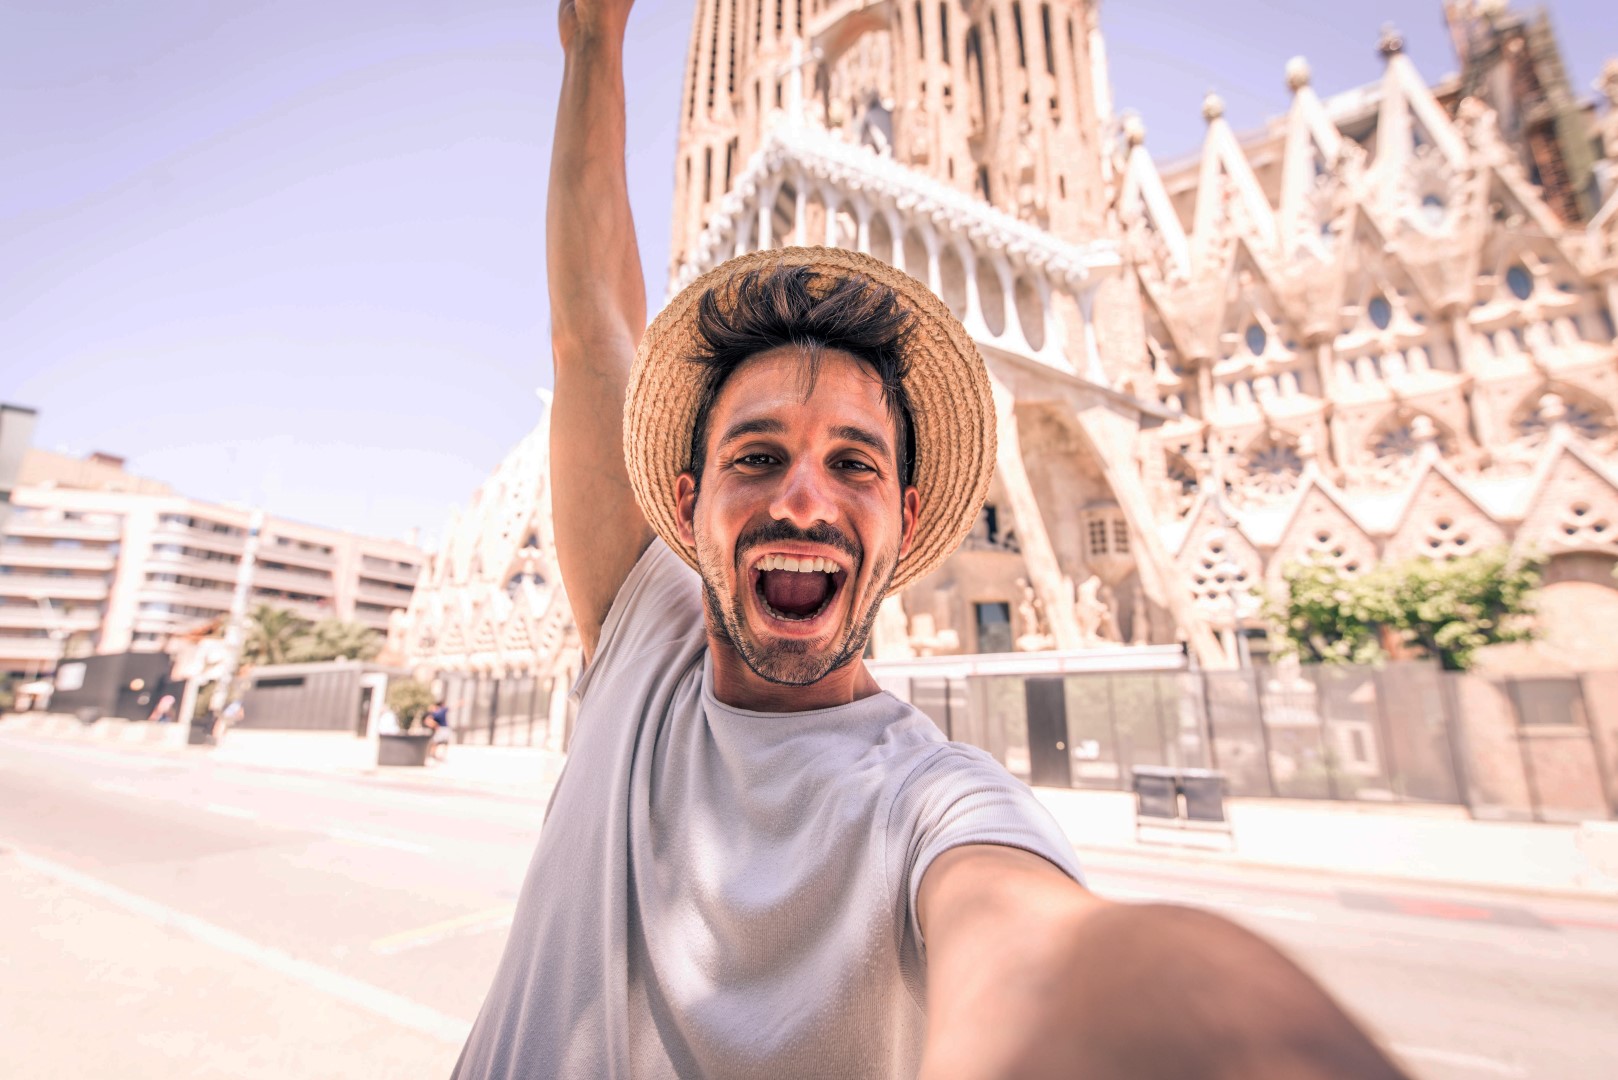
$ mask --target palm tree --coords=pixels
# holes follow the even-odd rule
[[[361,624],[333,619],[327,619],[306,628],[304,634],[292,645],[291,656],[294,662],[321,662],[340,659],[367,660],[374,658],[381,649],[384,642],[381,634]]]
[[[310,622],[291,610],[275,608],[261,603],[250,614],[242,655],[243,662],[252,665],[284,664],[293,661],[300,642],[310,631]]]

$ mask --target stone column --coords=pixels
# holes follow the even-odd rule
[[[1011,391],[991,372],[991,385],[995,401],[998,432],[997,473],[1006,493],[1029,578],[1044,606],[1049,627],[1059,649],[1076,649],[1082,644],[1070,597],[1024,464],[1015,412],[1015,398]]]

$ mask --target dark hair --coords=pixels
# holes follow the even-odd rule
[[[783,346],[797,346],[806,350],[806,385],[814,385],[825,349],[846,352],[869,366],[878,378],[896,427],[901,484],[908,487],[914,481],[913,410],[904,382],[909,368],[903,351],[914,321],[894,290],[863,277],[826,275],[806,266],[781,266],[750,271],[701,295],[697,307],[697,334],[701,350],[690,359],[706,368],[692,431],[690,470],[700,485],[705,457],[709,415],[726,381],[747,359]]]

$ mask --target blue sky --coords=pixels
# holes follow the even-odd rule
[[[550,383],[543,257],[543,205],[560,65],[553,3],[452,0],[143,0],[139,5],[76,0],[8,0],[0,26],[0,400],[39,408],[35,445],[77,454],[99,449],[128,456],[131,468],[201,499],[260,503],[274,514],[383,536],[418,526],[429,539],[538,417],[536,388]],[[1432,80],[1454,67],[1437,2],[1326,4],[1299,0],[1110,0],[1102,9],[1117,104],[1141,112],[1160,161],[1198,146],[1202,94],[1218,89],[1238,130],[1286,109],[1285,60],[1307,54],[1323,95],[1376,79],[1378,26],[1396,22],[1418,67]],[[628,42],[631,187],[653,305],[662,296],[681,74],[691,3],[641,0]],[[1549,5],[1577,92],[1587,93],[1605,55],[1618,54],[1618,4],[1567,0]]]

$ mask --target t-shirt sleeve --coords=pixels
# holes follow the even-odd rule
[[[926,953],[916,912],[920,884],[932,861],[951,848],[974,844],[995,844],[1021,849],[1042,857],[1081,885],[1084,881],[1074,849],[1047,808],[1036,799],[1031,790],[983,750],[951,742],[930,756],[906,781],[894,805],[891,826],[904,841],[901,887],[905,890],[905,959],[919,970]]]
[[[608,613],[594,654],[573,686],[572,697],[580,701],[592,685],[608,676],[611,671],[633,661],[635,657],[660,644],[687,640],[704,630],[700,578],[662,539],[655,537],[626,577]]]

